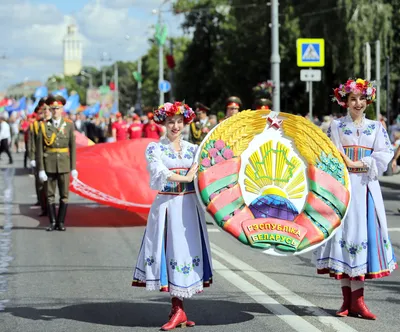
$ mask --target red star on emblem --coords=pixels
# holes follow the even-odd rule
[[[267,120],[271,127],[273,127],[277,129],[279,129],[281,124],[282,124],[282,120],[279,120],[275,115],[274,117],[268,116]]]

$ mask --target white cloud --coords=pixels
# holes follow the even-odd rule
[[[18,27],[22,25],[27,26],[33,24],[54,24],[63,19],[62,13],[57,9],[55,5],[51,4],[43,4],[35,5],[29,2],[15,1],[9,3],[1,1],[0,4],[0,17],[1,25],[5,27],[9,26],[11,24],[12,27]]]
[[[8,31],[2,37],[2,46],[0,46],[0,55],[5,53],[7,58],[0,61],[2,72],[7,74],[0,77],[0,92],[8,85],[23,81],[27,76],[31,80],[42,80],[55,73],[61,73],[63,69],[62,59],[63,39],[66,33],[68,25],[71,21],[71,17],[62,12],[54,4],[34,4],[29,0],[0,0],[0,31]],[[147,41],[151,34],[150,26],[156,22],[157,18],[151,14],[151,9],[157,8],[164,0],[89,0],[84,7],[74,14],[74,20],[77,24],[84,47],[84,65],[101,66],[100,58],[101,52],[108,52],[113,60],[134,61],[140,56],[146,53],[149,46]],[[168,13],[165,17],[172,32],[171,35],[177,35],[177,22],[176,18],[172,20]],[[141,15],[135,15],[136,9],[140,9]],[[166,3],[164,9],[171,5]],[[130,38],[126,39],[127,34]]]

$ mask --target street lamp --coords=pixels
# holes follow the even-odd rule
[[[106,51],[102,52],[100,59],[101,62],[108,62],[112,61],[111,57]],[[103,65],[102,70],[102,86],[106,86],[106,75],[105,68]]]
[[[271,61],[271,77],[275,87],[273,91],[272,101],[273,105],[273,110],[276,112],[280,112],[280,63],[281,61],[279,51],[279,4],[278,0],[273,0],[266,5],[271,5]]]
[[[381,51],[380,40],[377,40],[371,43],[375,43],[375,60],[376,64],[375,66],[376,74],[375,72],[376,90],[376,120],[379,121],[380,111],[380,98],[381,72]],[[365,53],[365,74],[367,81],[371,76],[371,64],[370,66],[371,61],[370,42],[366,42],[364,51]]]
[[[82,70],[80,73],[81,75],[89,78],[89,88],[92,89],[93,87],[93,75],[86,72]]]
[[[164,80],[164,69],[163,50],[163,44],[160,40],[159,43],[159,83]],[[163,5],[167,3],[170,0],[164,0],[157,9],[153,9],[152,12],[154,14],[158,14],[158,23],[159,29],[162,29],[162,13],[161,9]],[[164,92],[160,91],[159,92],[159,105],[165,104],[164,103]]]

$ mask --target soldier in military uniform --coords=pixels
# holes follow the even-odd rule
[[[34,170],[35,182],[35,186],[38,202],[37,204],[41,206],[41,214],[38,216],[47,216],[47,201],[46,192],[45,188],[46,184],[40,181],[38,174],[38,169],[36,166],[36,146],[40,125],[45,119],[45,114],[50,112],[45,108],[49,108],[45,102],[47,98],[42,98],[39,102],[34,112],[36,115],[36,119],[31,123],[29,127],[28,150],[28,156],[30,160],[30,165]]]
[[[268,110],[272,109],[272,103],[270,99],[264,98],[258,98],[260,99],[256,99],[253,106],[254,106],[254,110]]]
[[[195,105],[196,120],[190,124],[190,142],[197,145],[201,143],[208,133],[213,127],[213,126],[209,120],[208,115],[210,109],[206,106],[201,103],[197,102]]]
[[[48,215],[49,215],[50,225],[46,231],[52,231],[56,229],[62,231],[66,230],[64,226],[68,203],[70,175],[75,179],[79,176],[76,170],[76,150],[74,130],[74,125],[71,121],[62,117],[63,112],[66,101],[62,96],[50,96],[46,102],[50,108],[53,116],[50,120],[41,123],[37,143],[37,158],[39,174],[39,178],[43,182],[47,181]],[[57,218],[56,216],[55,197],[56,186],[58,185],[60,200]]]
[[[272,104],[271,100],[274,87],[273,82],[269,80],[270,81],[265,81],[260,83],[253,87],[252,91],[254,100],[253,107],[254,110],[267,110],[272,108]]]
[[[225,119],[230,117],[240,112],[240,108],[242,107],[242,103],[239,97],[233,96],[232,96],[228,98],[226,102],[226,106]]]

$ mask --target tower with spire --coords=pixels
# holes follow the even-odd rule
[[[79,36],[78,31],[76,24],[70,24],[67,29],[67,33],[63,41],[63,51],[64,73],[65,76],[77,75],[81,72],[82,66],[82,41]]]

